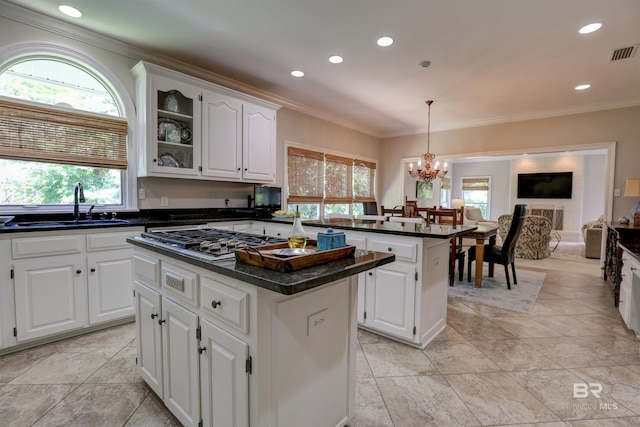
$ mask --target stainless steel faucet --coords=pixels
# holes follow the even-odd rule
[[[73,220],[77,222],[80,218],[79,209],[79,203],[86,203],[82,185],[79,181],[74,188],[74,205]]]

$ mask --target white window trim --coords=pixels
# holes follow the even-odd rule
[[[459,189],[461,198],[463,198],[463,194],[462,183],[463,179],[488,179],[489,183],[489,187],[487,201],[487,210],[485,218],[491,218],[492,190],[492,176],[480,175],[476,176],[465,176],[459,178]]]
[[[66,61],[77,64],[81,69],[86,69],[106,87],[113,95],[119,111],[123,112],[128,122],[127,149],[127,161],[129,166],[123,173],[122,198],[123,202],[121,205],[96,205],[95,211],[107,210],[128,211],[137,211],[137,143],[135,139],[137,122],[135,105],[126,88],[114,73],[94,58],[90,56],[67,47],[43,42],[25,42],[12,44],[0,49],[0,70],[3,70],[13,63],[30,59],[57,57]],[[0,213],[20,214],[35,213],[65,213],[71,210],[69,206],[36,205],[32,206],[0,206]],[[68,189],[72,192],[73,188]]]

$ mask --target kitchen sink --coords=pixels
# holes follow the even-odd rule
[[[16,224],[19,227],[58,227],[81,226],[104,225],[108,225],[127,224],[130,222],[127,220],[113,219],[94,219],[89,219],[85,220],[51,221],[20,222]]]

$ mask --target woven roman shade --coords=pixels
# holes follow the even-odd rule
[[[111,169],[127,169],[127,119],[85,112],[75,111],[23,101],[0,98],[0,158],[64,164]]]
[[[359,202],[375,202],[375,189],[376,167],[376,163],[357,159],[355,158],[353,168],[353,200]]]
[[[352,184],[353,159],[329,154],[325,154],[325,194],[324,203],[352,203],[353,199]]]
[[[303,203],[321,203],[323,199],[324,175],[324,153],[289,146],[287,152],[288,162],[288,182],[289,192],[287,200],[288,204]]]
[[[444,190],[450,190],[451,188],[451,181],[449,177],[445,177],[441,178],[441,189]]]
[[[462,178],[462,191],[489,191],[489,178]]]

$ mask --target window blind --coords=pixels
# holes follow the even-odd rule
[[[451,181],[449,177],[445,177],[441,178],[441,189],[444,190],[450,190],[451,188]]]
[[[100,168],[127,169],[127,157],[126,146],[128,128],[126,119],[91,113],[74,111],[23,101],[0,99],[0,158],[67,164]]]
[[[321,203],[323,199],[324,177],[324,153],[289,146],[287,154],[288,158],[288,182],[289,192],[287,200],[288,204],[303,203]]]
[[[325,154],[325,192],[324,203],[352,203],[353,199],[352,182],[353,159],[329,154]]]
[[[359,202],[375,202],[375,189],[376,167],[376,163],[357,159],[355,159],[353,163],[353,200]]]
[[[462,178],[462,191],[489,191],[489,178],[485,177],[486,178]]]

